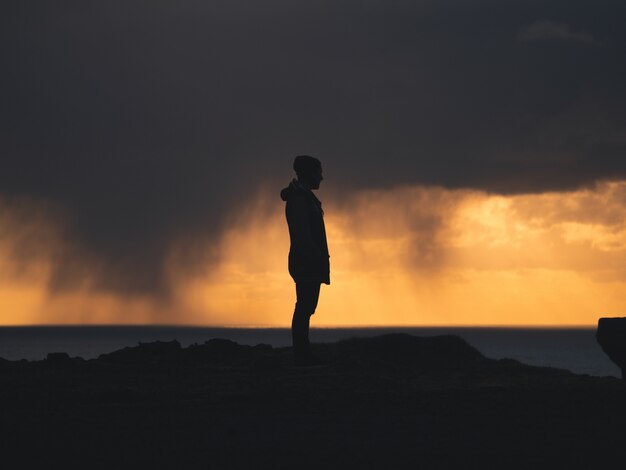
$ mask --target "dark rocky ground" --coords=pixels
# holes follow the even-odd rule
[[[511,360],[490,360],[456,336],[423,337],[389,335],[314,345],[316,354],[329,365],[321,367],[293,368],[289,348],[274,349],[263,345],[250,347],[219,339],[182,349],[177,342],[144,344],[88,360],[52,354],[44,361],[0,361],[0,462],[3,468],[248,468],[623,468],[626,451],[626,384],[621,380],[576,375],[562,370],[527,366]]]

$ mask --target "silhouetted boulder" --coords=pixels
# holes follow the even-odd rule
[[[614,363],[620,367],[622,371],[622,378],[626,380],[626,318],[601,318],[598,323],[598,327],[596,337],[599,343],[604,351]]]
[[[46,359],[49,363],[65,363],[70,361],[71,359],[69,355],[67,353],[63,352],[56,352],[52,353],[48,353]]]
[[[428,337],[418,337],[407,334],[394,333],[368,338],[353,338],[336,343],[342,357],[348,361],[354,359],[359,361],[409,365],[425,369],[446,369],[459,367],[469,362],[480,361],[485,359],[481,353],[460,337],[452,335],[447,335]]]
[[[139,345],[134,347],[127,347],[107,354],[103,354],[98,357],[98,361],[122,364],[139,364],[162,363],[177,361],[181,355],[181,345],[177,340],[166,342],[158,341],[147,343],[139,343]]]
[[[48,353],[45,361],[42,361],[42,365],[45,367],[50,367],[54,369],[73,369],[74,367],[84,363],[84,359],[80,357],[70,357],[67,353],[63,352],[55,352],[51,353]]]
[[[191,344],[185,351],[186,358],[195,362],[204,363],[215,363],[248,364],[255,363],[260,359],[263,363],[263,357],[273,354],[273,350],[272,346],[265,344],[261,344],[254,346],[241,345],[231,340],[215,338],[207,341],[202,344]]]
[[[208,363],[219,361],[226,359],[240,358],[248,353],[249,347],[243,346],[231,340],[215,338],[207,341],[201,345],[193,344],[188,347],[186,351],[187,357],[197,362]]]

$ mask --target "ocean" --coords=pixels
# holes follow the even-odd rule
[[[462,337],[486,356],[494,359],[509,358],[528,364],[566,369],[579,374],[622,377],[619,368],[610,361],[595,340],[595,328],[511,328],[400,327],[396,328],[312,328],[311,333],[311,342],[331,342],[355,336],[371,336],[394,332],[408,333],[419,336],[454,334]],[[289,346],[291,340],[289,328],[222,328],[200,327],[144,326],[42,326],[38,327],[0,327],[0,357],[9,360],[41,360],[50,352],[63,352],[88,359],[141,342],[178,340],[184,347],[194,343],[202,343],[213,338],[226,338],[248,346],[263,343],[276,347]]]

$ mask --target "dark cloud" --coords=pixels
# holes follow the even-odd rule
[[[258,184],[277,185],[290,177],[291,156],[307,152],[322,158],[329,187],[364,188],[418,183],[516,193],[569,189],[592,184],[597,180],[626,178],[626,31],[623,27],[626,6],[616,1],[374,1],[199,1],[4,1],[0,23],[0,43],[2,102],[0,109],[0,193],[8,198],[29,197],[53,202],[71,214],[76,255],[59,257],[55,288],[71,287],[78,273],[84,274],[80,259],[95,259],[102,289],[133,292],[163,291],[165,254],[173,239],[212,240],[228,214],[250,198]],[[541,34],[564,40],[536,41]]]

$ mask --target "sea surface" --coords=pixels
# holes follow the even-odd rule
[[[454,334],[462,337],[486,356],[494,359],[511,358],[527,364],[565,369],[579,374],[622,377],[619,368],[613,364],[603,352],[595,339],[595,328],[463,328],[401,327],[397,328],[316,328],[311,330],[311,342],[331,342],[355,336],[371,336],[395,332],[407,333],[420,336]],[[202,343],[213,338],[229,339],[244,345],[269,344],[275,347],[289,346],[291,341],[290,330],[282,328],[223,328],[152,326],[52,326],[48,327],[0,327],[0,357],[9,360],[41,360],[50,352],[63,352],[88,359],[129,346],[134,346],[141,342],[178,340],[184,347],[194,343]]]

